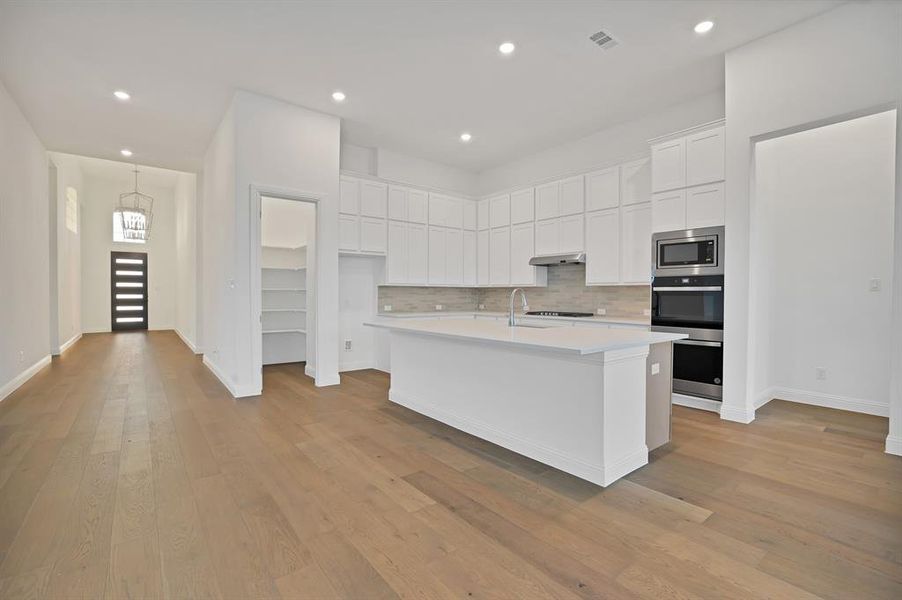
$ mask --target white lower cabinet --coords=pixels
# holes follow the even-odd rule
[[[495,285],[505,285],[510,283],[510,249],[511,231],[510,227],[493,228],[490,232],[490,284]]]
[[[704,227],[719,226],[724,224],[724,183],[706,185],[686,189],[686,229]]]
[[[355,252],[359,251],[360,247],[359,222],[359,217],[347,215],[339,215],[339,251]]]
[[[653,214],[652,231],[658,232],[682,230],[686,229],[686,190],[680,189],[652,194],[652,204]]]
[[[628,206],[621,209],[621,246],[622,252],[621,273],[622,283],[649,284],[651,280],[651,259],[652,207],[650,203]]]
[[[619,283],[621,279],[621,252],[620,213],[619,209],[615,208],[586,214],[586,285],[613,284]]]
[[[428,249],[427,226],[423,224],[413,223],[407,223],[407,283],[412,284],[426,284],[428,281]]]
[[[463,231],[463,284],[468,286],[477,285],[477,233],[474,231]]]
[[[481,230],[477,232],[477,254],[476,281],[477,285],[488,285],[490,281],[489,273],[490,267],[490,230]]]

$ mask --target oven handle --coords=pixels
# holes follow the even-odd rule
[[[680,339],[673,342],[675,344],[679,344],[696,346],[713,347],[722,347],[722,342],[714,341],[705,341],[686,339]]]
[[[670,292],[675,291],[698,292],[720,291],[724,290],[722,286],[689,286],[681,287],[676,286],[672,287],[652,287],[652,291],[666,291]]]

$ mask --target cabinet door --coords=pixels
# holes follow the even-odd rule
[[[490,249],[490,232],[487,230],[480,230],[477,234],[477,285],[489,285]]]
[[[491,244],[490,253],[490,283],[494,285],[507,285],[510,281],[510,227],[502,227],[500,228],[493,228],[490,232],[490,240]]]
[[[430,226],[428,236],[428,282],[431,284],[444,284],[446,276],[446,259],[445,240],[446,230],[442,228]]]
[[[714,129],[687,136],[686,141],[686,186],[692,186],[724,180],[724,127],[719,127]]]
[[[686,230],[686,190],[677,190],[667,192],[656,193],[652,195],[653,227],[654,232]]]
[[[407,218],[409,222],[420,223],[424,224],[427,223],[428,209],[428,193],[416,190],[408,190],[407,197]]]
[[[724,183],[718,183],[694,188],[686,189],[686,228],[692,228],[716,226],[724,225]]]
[[[647,203],[623,208],[621,212],[622,272],[622,279],[623,283],[649,284],[651,280],[651,229],[652,207]]]
[[[570,178],[563,180],[560,184],[560,215],[564,216],[584,213],[584,176],[579,176]]]
[[[472,286],[477,284],[477,233],[474,231],[463,231],[463,285]]]
[[[407,259],[408,255],[407,234],[407,224],[395,221],[389,221],[387,227],[386,282],[390,284],[403,284],[407,283]]]
[[[490,199],[484,199],[477,202],[477,226],[479,230],[486,230],[490,228]]]
[[[463,202],[463,229],[470,231],[475,231],[477,228],[477,204],[475,201],[465,200]]]
[[[625,206],[640,203],[648,203],[651,199],[651,162],[649,158],[645,158],[625,163],[621,167],[621,206]]]
[[[620,203],[620,170],[619,166],[591,173],[586,176],[586,212],[619,207]]]
[[[340,178],[340,193],[339,212],[344,214],[357,215],[359,212],[359,180],[344,176]]]
[[[614,284],[620,282],[620,223],[619,212],[616,208],[586,214],[586,284]]]
[[[339,215],[339,251],[346,251],[355,252],[359,251],[359,217],[348,215]]]
[[[560,218],[559,241],[560,252],[580,252],[585,250],[584,241],[584,214],[578,214]]]
[[[385,218],[387,214],[387,185],[383,183],[363,180],[362,179],[360,187],[360,212],[361,216]]]
[[[534,188],[519,191],[511,194],[510,199],[510,208],[511,224],[516,224],[528,222],[533,222],[535,218],[534,193]]]
[[[428,268],[428,253],[427,230],[425,225],[412,223],[407,225],[407,283],[414,284],[426,284],[428,280],[427,274]]]
[[[559,181],[535,187],[535,216],[536,220],[542,220],[560,217],[559,194],[560,186]]]
[[[530,266],[529,261],[534,255],[534,224],[530,222],[511,226],[510,263],[510,283],[517,285],[534,285],[536,281],[536,267]]]
[[[458,229],[462,228],[463,224],[463,200],[456,198],[446,198],[446,213],[445,226]]]
[[[408,221],[408,193],[406,189],[396,186],[389,186],[388,191],[388,218],[393,220],[404,221]]]
[[[445,226],[447,218],[448,207],[446,197],[436,194],[431,194],[430,192],[428,203],[428,223],[433,226]]]
[[[510,196],[504,195],[491,198],[490,206],[491,210],[490,219],[490,226],[493,228],[506,226],[510,224]]]
[[[686,169],[685,164],[685,137],[661,143],[651,147],[652,174],[652,192],[658,192],[685,187],[685,175]]]
[[[379,254],[385,254],[386,250],[386,220],[367,217],[360,217],[360,250],[363,252]]]
[[[446,273],[445,278],[445,283],[459,285],[463,283],[463,270],[464,256],[462,230],[458,229],[448,229],[445,234]]]
[[[550,220],[537,221],[535,225],[535,254],[540,256],[558,254],[560,251],[560,226],[559,219],[548,219]]]

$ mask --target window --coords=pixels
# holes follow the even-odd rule
[[[123,221],[127,222],[131,225],[137,225],[138,229],[145,230],[145,215],[139,212],[123,210],[117,210],[113,212],[113,242],[136,243],[143,244],[147,241],[142,238],[126,237],[123,227]]]
[[[66,187],[66,228],[73,233],[78,233],[78,203],[77,190],[71,187]]]

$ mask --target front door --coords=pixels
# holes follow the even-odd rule
[[[146,253],[130,252],[115,252],[111,253],[111,327],[112,331],[133,330],[148,330],[148,262]]]

